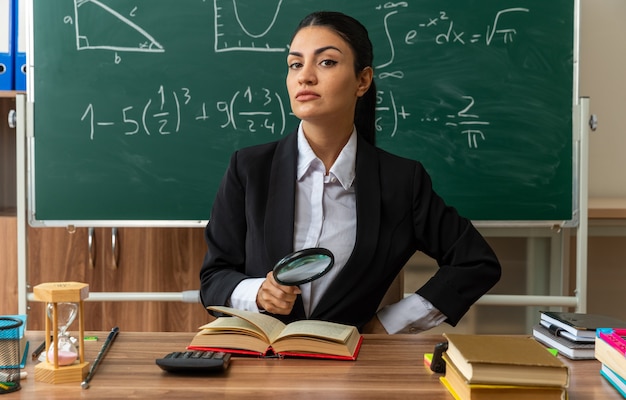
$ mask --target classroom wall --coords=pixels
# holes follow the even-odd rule
[[[590,134],[589,163],[589,197],[626,197],[626,131],[623,117],[626,110],[626,43],[624,39],[626,11],[626,0],[581,0],[580,43],[580,95],[589,96],[591,112],[598,116],[598,129]],[[622,236],[595,235],[588,238],[588,272],[587,311],[606,314],[626,320],[626,312],[623,306],[626,302],[626,293],[623,289],[623,283],[626,276],[626,237]],[[622,220],[618,223],[625,227],[626,221]]]
[[[626,143],[626,135],[624,117],[626,110],[626,40],[624,40],[626,11],[626,0],[580,0],[581,5],[580,32],[580,95],[590,97],[590,111],[597,115],[599,124],[597,130],[590,135],[589,193],[590,197],[626,197]]]

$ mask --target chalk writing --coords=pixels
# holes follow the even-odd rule
[[[77,50],[95,50],[99,49],[120,51],[141,52],[163,52],[165,51],[162,45],[144,29],[131,20],[130,18],[134,17],[137,11],[137,7],[133,7],[128,16],[124,16],[119,12],[105,4],[96,0],[74,0],[74,15],[65,17],[64,22],[68,24],[74,24],[76,33],[76,46]],[[125,34],[116,36],[116,42],[108,42],[110,39],[99,36],[96,34],[87,34],[81,28],[80,19],[81,13],[88,13],[98,15],[99,19],[112,22],[111,30],[122,30]]]
[[[169,90],[161,85],[155,92],[154,97],[146,99],[144,104],[121,106],[118,115],[110,118],[101,118],[96,112],[96,107],[92,102],[86,106],[80,118],[82,122],[86,123],[89,139],[93,141],[101,134],[119,134],[127,136],[143,135],[148,136],[163,136],[185,132],[183,110],[189,108],[195,121],[206,121],[212,118],[207,109],[207,100],[196,104],[190,90],[185,87],[175,90]],[[287,127],[287,122],[290,112],[280,94],[266,88],[255,88],[248,86],[240,90],[235,91],[230,98],[213,102],[217,115],[212,116],[217,128],[236,130],[253,134],[283,135]],[[393,137],[398,129],[399,121],[410,117],[404,106],[398,104],[392,92],[377,91],[377,130],[387,132]]]
[[[143,133],[149,136],[154,134],[163,135],[168,135],[181,132],[181,107],[189,105],[191,98],[189,88],[182,88],[176,91],[167,92],[161,85],[157,91],[156,101],[150,97],[142,107],[130,106],[125,106],[120,109],[120,120],[112,119],[103,119],[97,118],[93,103],[89,103],[79,120],[88,123],[89,139],[94,141],[97,127],[100,133],[106,127],[113,128],[108,132],[115,133],[121,133],[127,136],[131,136]],[[195,120],[207,119],[205,103],[201,103],[201,112]]]
[[[271,45],[267,40],[266,35],[273,28],[280,10],[282,0],[278,0],[271,14],[271,19],[264,21],[267,24],[258,32],[254,32],[248,28],[247,23],[253,22],[257,22],[263,17],[256,12],[250,21],[245,21],[240,14],[240,4],[246,2],[241,0],[214,0],[214,52],[239,51],[270,52],[282,52],[286,51],[286,44]],[[267,1],[262,4],[266,6]],[[254,5],[259,4],[254,1]]]
[[[280,94],[268,88],[242,87],[227,98],[193,103],[190,91],[187,87],[168,91],[162,85],[156,92],[156,96],[145,100],[144,104],[120,106],[118,117],[108,119],[98,116],[94,103],[88,103],[79,119],[87,124],[90,140],[94,140],[99,133],[116,129],[125,136],[144,135],[170,135],[180,133],[184,128],[183,108],[192,108],[194,120],[202,122],[212,119],[219,129],[231,129],[256,134],[284,135],[290,114]],[[399,48],[418,44],[447,45],[481,44],[488,46],[511,43],[517,33],[516,27],[507,24],[507,16],[517,13],[530,13],[529,8],[513,7],[496,10],[492,20],[481,30],[472,32],[467,29],[460,29],[461,24],[445,9],[417,21],[399,36],[394,24],[409,10],[409,1],[379,3],[375,10],[382,13],[380,21],[388,50],[382,62],[374,67],[380,81],[404,79],[406,74],[398,65]],[[75,25],[77,50],[115,50],[115,63],[122,62],[117,51],[162,52],[166,50],[147,31],[133,21],[137,14],[146,11],[135,6],[123,14],[97,0],[74,0],[75,12],[73,16],[66,16],[64,23]],[[268,7],[269,12],[254,19],[241,13],[251,9],[245,0],[213,0],[214,14],[214,50],[216,54],[232,51],[257,52],[284,52],[287,46],[271,36],[284,0],[274,0]],[[376,112],[376,131],[394,138],[403,122],[411,119],[413,114],[393,92],[381,85],[377,95]],[[476,102],[472,96],[461,96],[468,105],[458,112],[446,116],[445,126],[466,136],[468,148],[476,149],[487,137],[484,130],[491,123],[481,120],[473,111]],[[127,29],[130,35],[118,35],[128,43],[106,43],[84,33],[79,24],[81,12],[98,12],[119,23],[111,29]],[[425,116],[420,121],[431,123],[440,122],[440,116]],[[218,114],[211,116],[211,110],[215,110]]]
[[[217,109],[224,114],[225,120],[220,126],[221,129],[230,126],[236,130],[240,125],[240,119],[245,124],[246,128],[249,132],[254,133],[261,129],[266,130],[273,134],[277,133],[281,135],[284,134],[286,123],[285,113],[282,99],[279,94],[265,88],[256,93],[248,86],[244,92],[236,91],[229,101],[219,101],[217,104]]]
[[[461,98],[467,102],[466,106],[455,113],[446,115],[443,124],[451,129],[458,128],[460,129],[453,131],[467,137],[467,144],[470,149],[479,147],[479,141],[486,141],[486,136],[482,129],[492,124],[488,121],[480,120],[480,116],[474,113],[475,99],[471,96],[461,96]],[[443,118],[435,115],[425,115],[419,120],[423,123],[434,124],[441,122]]]
[[[478,127],[490,125],[489,122],[476,120],[480,118],[478,115],[469,113],[470,109],[474,107],[474,98],[470,96],[462,96],[463,99],[468,100],[468,105],[457,113],[448,115],[447,118],[451,120],[446,122],[446,126],[461,127],[461,134],[467,135],[468,146],[471,148],[478,148],[478,139],[485,140],[485,135]]]
[[[493,25],[487,25],[485,29],[485,33],[478,32],[470,33],[459,29],[455,27],[455,21],[451,19],[446,11],[440,11],[436,16],[428,18],[428,20],[418,24],[419,30],[410,30],[405,37],[405,44],[415,44],[420,40],[431,40],[438,45],[453,44],[467,45],[469,43],[473,44],[480,43],[484,38],[484,44],[488,46],[492,45],[496,39],[500,38],[504,44],[510,43],[518,31],[512,27],[506,27],[502,21],[507,14],[520,12],[527,13],[531,11],[527,8],[515,7],[497,11],[493,21]],[[443,27],[443,31],[441,31],[440,27]],[[434,29],[435,33],[431,33]]]
[[[398,129],[399,119],[407,119],[411,114],[406,111],[403,105],[397,106],[393,92],[389,91],[388,96],[385,91],[377,91],[377,102],[376,110],[377,114],[376,123],[376,129],[378,133],[383,131],[388,132],[390,137],[394,137],[396,134]],[[382,123],[383,117],[380,112],[389,112],[392,120],[390,129],[385,130]],[[389,105],[385,105],[385,98],[389,98]]]

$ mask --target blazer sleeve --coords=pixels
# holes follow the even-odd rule
[[[469,220],[459,215],[455,208],[447,205],[441,197],[433,190],[430,177],[423,168],[418,168],[414,179],[414,205],[413,209],[415,232],[420,250],[437,260],[439,269],[416,293],[428,300],[447,317],[447,322],[454,326],[476,301],[497,283],[501,275],[501,266],[493,250]]]
[[[240,149],[233,154],[219,187],[213,204],[210,219],[205,229],[205,238],[207,250],[200,272],[200,297],[204,305],[226,305],[233,291],[242,280],[249,278],[264,278],[277,261],[293,250],[293,215],[297,153],[297,135],[291,134],[277,141],[265,143]]]
[[[221,181],[212,209],[210,219],[205,229],[205,240],[207,244],[207,250],[200,272],[200,280],[201,286],[200,293],[201,301],[204,306],[213,305],[226,305],[232,292],[239,283],[247,277],[244,272],[245,268],[245,256],[244,252],[246,232],[244,186],[238,173],[237,162],[238,152],[235,152],[231,157],[227,170]]]

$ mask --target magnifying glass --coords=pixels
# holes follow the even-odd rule
[[[291,253],[279,261],[275,266],[273,270],[273,275],[276,281],[282,285],[294,286],[310,282],[321,277],[329,271],[334,264],[334,256],[330,250],[323,248],[308,248]]]

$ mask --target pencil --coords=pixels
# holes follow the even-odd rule
[[[96,371],[99,364],[106,354],[116,337],[119,331],[119,327],[114,327],[109,334],[103,345],[90,369],[88,374],[84,381],[80,384],[83,389],[88,389],[90,380],[92,379]]]
[[[33,351],[32,356],[32,360],[35,361],[36,361],[42,352],[45,348],[46,343],[45,340]]]

